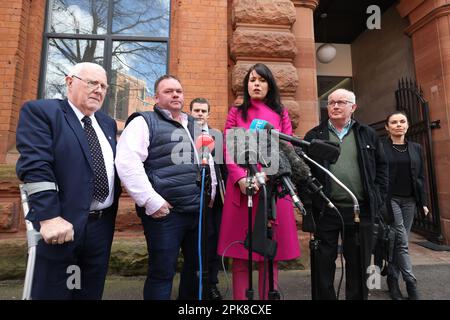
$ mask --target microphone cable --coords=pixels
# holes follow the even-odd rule
[[[199,270],[199,289],[198,294],[199,300],[202,300],[202,292],[203,290],[202,285],[203,285],[202,281],[203,275],[202,277],[203,269],[202,245],[202,226],[203,218],[202,220],[203,211],[204,191],[204,187],[205,173],[206,169],[204,166],[202,169],[202,175],[200,201],[200,210],[198,228],[198,248]]]
[[[341,266],[341,274],[338,286],[338,291],[337,289],[336,296],[337,300],[339,300],[340,292],[345,271],[345,266],[343,260],[344,245],[345,233],[345,224],[342,215],[339,210],[335,207],[332,209],[334,209],[341,222],[342,226],[341,233],[340,232],[341,240],[341,246],[339,254]]]
[[[205,199],[204,200],[205,183],[206,167],[208,163],[209,152],[214,149],[214,141],[212,137],[207,134],[203,134],[198,136],[195,143],[195,149],[193,150],[198,150],[202,152],[202,159],[201,163],[202,169],[201,187],[200,202],[199,219],[198,228],[198,248],[199,270],[199,293],[198,291],[199,300],[202,300],[203,284],[203,265],[202,244],[203,214],[207,214],[203,212],[204,203]],[[204,156],[204,147],[209,151],[206,153],[207,157]],[[207,249],[205,243],[205,253],[207,258]]]
[[[264,224],[264,248],[267,248],[267,238],[268,234],[267,233],[268,211],[268,207],[267,190],[265,185],[262,185],[263,190],[264,206],[264,219],[265,223]],[[264,251],[263,260],[263,282],[262,293],[262,297],[260,297],[260,300],[265,300],[266,292],[265,293],[266,288],[267,268],[267,255],[266,251]]]
[[[232,246],[236,244],[242,244],[244,247],[244,241],[238,240],[231,242],[225,249],[222,255],[221,254],[222,267],[226,281],[226,290],[224,296],[226,296],[229,294],[231,283],[230,285],[230,280],[228,276],[228,273],[225,266],[225,254],[228,249]]]
[[[302,151],[302,157],[308,161],[312,163],[323,171],[335,182],[350,195],[354,203],[354,216],[355,228],[359,228],[360,219],[359,214],[359,204],[354,194],[339,180],[327,169],[309,157]],[[341,251],[340,256],[342,273],[341,274],[341,278],[339,283],[337,295],[337,300],[339,297],[340,289],[342,282],[343,276],[345,271],[345,267],[343,263],[343,259],[342,257],[344,249],[345,229],[345,225],[344,220],[341,214],[337,208],[334,205],[333,208],[341,221],[342,226],[341,239],[342,244],[341,245]]]
[[[230,280],[227,271],[225,267],[225,255],[227,250],[232,246],[236,244],[240,244],[245,245],[245,241],[237,240],[230,243],[225,249],[222,255],[221,254],[222,267],[227,284],[226,289],[224,296],[228,296],[230,285]],[[263,285],[262,289],[263,297],[260,297],[260,300],[264,300],[265,296],[265,292],[267,273],[266,267],[267,265],[267,256],[264,251],[263,277]],[[267,207],[267,190],[265,185],[261,185],[264,195],[264,209],[268,208]],[[264,247],[267,248],[267,225],[268,224],[264,223]],[[264,218],[267,222],[267,210],[264,210]],[[248,274],[252,277],[253,275]]]

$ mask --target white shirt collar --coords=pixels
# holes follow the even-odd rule
[[[188,122],[188,115],[186,113],[182,112],[180,112],[180,117],[182,124],[186,126]],[[173,117],[172,114],[169,110],[159,107],[159,111],[160,110],[171,119],[175,120],[176,121]]]
[[[70,106],[76,115],[80,122],[80,123],[84,123],[81,121],[85,116],[69,99],[68,102]],[[95,119],[94,113],[93,115],[89,116],[91,119]]]

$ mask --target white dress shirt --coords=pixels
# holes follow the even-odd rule
[[[155,191],[144,169],[144,162],[148,157],[148,150],[150,139],[150,133],[147,123],[143,117],[139,116],[135,118],[126,126],[121,135],[117,147],[117,153],[115,161],[118,174],[127,192],[134,200],[138,206],[145,207],[147,215],[151,215],[157,211],[163,205],[166,200]],[[188,134],[193,148],[197,163],[199,163],[198,153],[195,147],[195,144],[188,129],[188,115],[182,112],[180,115],[182,125]],[[173,119],[171,113],[164,109],[159,109],[163,112],[170,118]]]
[[[88,117],[92,120],[92,125],[95,131],[99,141],[103,156],[108,180],[109,193],[107,198],[106,198],[105,202],[101,203],[96,200],[93,200],[90,207],[90,210],[98,210],[105,209],[109,207],[113,204],[114,194],[114,157],[112,148],[105,135],[105,134],[98,123],[94,115]],[[70,101],[68,101],[72,109],[75,113],[82,127],[84,128],[84,124],[81,120],[85,115]]]
[[[211,154],[210,153],[208,161],[210,169],[211,181],[211,201],[209,205],[211,208],[214,201],[216,193],[217,180],[217,176],[215,171],[214,160]],[[202,128],[202,132],[209,134],[209,129],[207,123],[205,123]]]

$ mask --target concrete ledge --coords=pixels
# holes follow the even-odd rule
[[[147,271],[147,251],[145,238],[141,235],[137,236],[132,236],[116,237],[113,242],[110,261],[109,270],[109,275],[133,276],[146,275]],[[27,247],[25,238],[21,237],[20,238],[0,240],[0,280],[15,279],[23,279],[25,275],[27,256]],[[305,251],[303,251],[303,257],[292,261],[284,261],[279,263],[279,268],[286,270],[302,270],[309,266],[309,258],[307,252],[305,259]],[[181,265],[184,258],[180,255],[177,268],[179,272]]]
[[[115,274],[125,276],[146,275],[147,271],[147,250],[145,238],[126,238],[122,239],[114,239],[112,247],[108,274]]]
[[[13,279],[24,278],[25,274],[27,257],[27,247],[25,238],[21,238],[15,239],[0,240],[0,280]]]

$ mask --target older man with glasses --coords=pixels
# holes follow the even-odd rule
[[[17,131],[17,148],[21,155],[16,166],[18,177],[26,184],[46,187],[29,197],[29,212],[26,217],[42,235],[43,240],[38,241],[34,277],[31,292],[31,299],[101,299],[108,265],[120,192],[120,184],[114,168],[114,158],[116,147],[117,126],[115,121],[100,110],[108,88],[106,72],[100,65],[85,62],[74,65],[65,78],[67,90],[67,99],[36,100],[26,102],[21,109]]]
[[[373,129],[353,119],[352,116],[357,107],[354,93],[344,89],[337,89],[329,95],[327,107],[329,119],[309,131],[305,136],[305,140],[321,139],[339,143],[342,152],[334,165],[319,159],[315,159],[329,170],[352,191],[358,200],[360,207],[360,221],[357,225],[354,219],[353,201],[343,189],[322,172],[312,167],[313,174],[324,186],[324,192],[339,210],[343,220],[318,197],[304,200],[315,218],[316,226],[315,230],[304,230],[314,232],[316,237],[319,241],[319,247],[315,254],[315,273],[319,275],[316,279],[314,299],[337,299],[334,284],[339,234],[343,235],[343,252],[346,264],[346,299],[368,299],[368,289],[366,284],[367,274],[367,269],[370,263],[372,247],[373,221],[386,196],[388,183],[388,171],[387,164],[381,143],[377,135]]]

